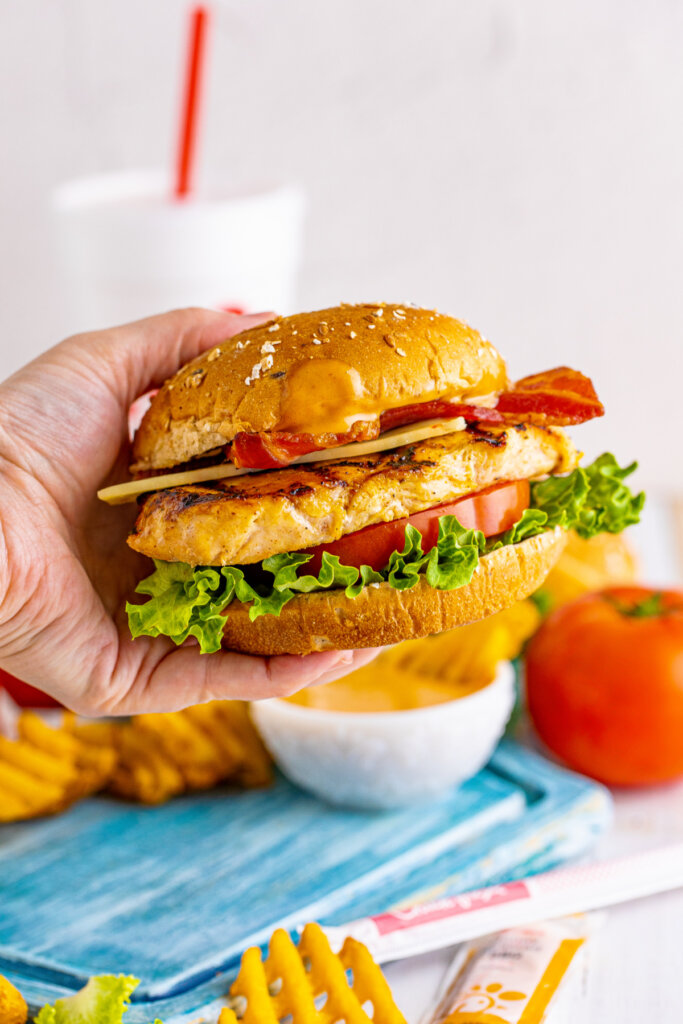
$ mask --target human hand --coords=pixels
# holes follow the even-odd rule
[[[130,638],[124,607],[137,582],[149,572],[149,563],[124,543],[135,517],[135,506],[108,507],[96,499],[97,488],[125,479],[129,460],[128,409],[136,397],[173,374],[180,366],[220,341],[268,318],[262,315],[242,316],[188,308],[123,326],[68,338],[0,384],[0,666],[78,712],[93,715],[168,711],[215,699],[253,699],[287,695],[310,684],[328,681],[368,662],[376,652],[364,650],[262,658],[227,651],[201,657],[195,645],[174,646],[168,638]]]

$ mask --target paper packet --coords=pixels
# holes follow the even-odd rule
[[[683,841],[591,864],[579,864],[430,901],[402,907],[337,926],[325,926],[324,930],[335,950],[340,949],[346,936],[353,937],[368,947],[377,963],[385,963],[447,947],[499,931],[598,909],[683,886]]]
[[[443,983],[435,1005],[423,1019],[422,1024],[539,1024],[544,1020],[551,1001],[564,980],[576,954],[597,922],[584,914],[573,917],[514,928],[471,941],[461,947]]]

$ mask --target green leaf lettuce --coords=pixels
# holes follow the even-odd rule
[[[128,1007],[131,994],[138,984],[138,979],[128,976],[101,975],[90,979],[83,989],[71,996],[57,999],[53,1005],[43,1007],[35,1019],[36,1024],[122,1024],[122,1018]]]

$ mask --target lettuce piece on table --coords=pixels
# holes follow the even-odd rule
[[[43,1007],[35,1019],[35,1024],[122,1024],[122,1018],[128,1008],[131,994],[140,982],[132,976],[101,975],[91,978],[83,989],[71,996],[57,999],[54,1004]]]

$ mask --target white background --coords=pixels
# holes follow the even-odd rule
[[[225,0],[216,6],[202,150],[203,179],[236,186],[285,179],[304,183],[310,198],[306,258],[299,295],[303,309],[344,300],[413,301],[452,312],[479,327],[507,356],[513,376],[567,362],[593,375],[608,409],[607,419],[581,429],[576,440],[590,451],[611,447],[622,459],[639,458],[643,484],[683,489],[681,372],[683,353],[683,4],[670,0],[398,0]],[[69,331],[51,247],[48,195],[53,185],[74,175],[171,163],[186,5],[180,0],[5,0],[0,13],[0,378]],[[579,1007],[574,989],[571,1018],[617,1021],[680,1020],[677,999],[681,898],[666,896],[612,912],[599,955],[586,975]],[[678,789],[620,798],[617,829],[605,852],[681,835],[681,793]],[[410,1015],[422,1008],[439,964],[393,967],[393,980]]]
[[[605,420],[582,428],[576,440],[590,452],[610,447],[623,459],[640,458],[644,483],[683,488],[681,373],[683,357],[683,5],[672,0],[575,0],[570,5],[546,0],[224,0],[216,5],[202,151],[203,178],[231,185],[285,179],[303,182],[310,196],[306,258],[299,296],[302,308],[353,299],[414,301],[448,310],[478,326],[507,356],[513,376],[567,362],[594,376],[609,412]],[[47,198],[51,185],[78,174],[171,163],[186,10],[179,0],[24,0],[3,4],[0,13],[0,377],[69,331],[51,249]]]

